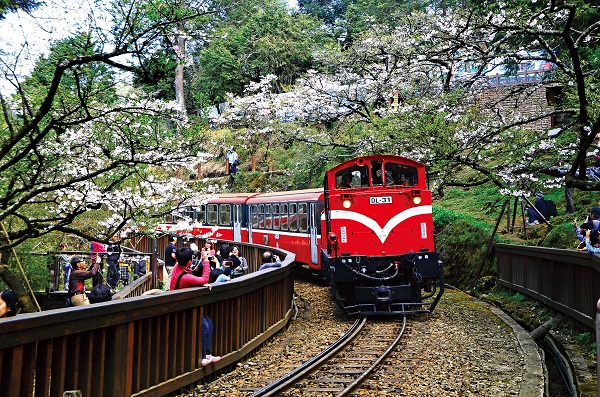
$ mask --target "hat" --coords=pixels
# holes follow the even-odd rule
[[[197,244],[193,243],[192,242],[189,246],[191,250],[195,253],[198,251],[198,247]]]
[[[72,258],[71,259],[71,266],[74,268],[76,268],[78,263],[82,262],[83,260],[79,257],[74,257]]]
[[[600,218],[600,207],[598,206],[593,206],[591,210],[591,214],[595,216],[596,218]]]

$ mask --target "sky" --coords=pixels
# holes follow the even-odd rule
[[[10,77],[21,80],[30,73],[34,63],[39,57],[48,53],[50,43],[54,40],[67,37],[70,32],[82,25],[89,16],[91,7],[88,0],[48,0],[46,5],[33,12],[33,17],[23,12],[16,12],[7,14],[5,19],[0,22],[0,28],[2,32],[0,36],[0,48],[4,53],[0,52],[0,68],[3,72],[8,68],[16,74]],[[0,90],[3,94],[14,91],[14,87],[10,86],[3,74],[0,83]]]

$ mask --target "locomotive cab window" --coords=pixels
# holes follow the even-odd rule
[[[385,179],[385,185],[388,186],[405,187],[414,186],[418,184],[418,176],[416,168],[409,166],[393,163],[385,163],[385,171],[384,175]]]

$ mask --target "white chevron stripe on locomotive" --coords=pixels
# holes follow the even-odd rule
[[[432,205],[425,205],[408,209],[397,214],[387,222],[387,223],[382,229],[376,221],[362,214],[351,211],[341,210],[332,210],[330,213],[330,219],[341,220],[350,220],[355,221],[371,229],[379,238],[383,244],[391,231],[400,223],[412,217],[420,215],[428,215],[432,214]]]

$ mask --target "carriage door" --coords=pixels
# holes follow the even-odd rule
[[[233,213],[233,233],[234,241],[239,242],[243,241],[242,240],[241,232],[242,216],[242,212],[241,205],[239,204],[234,204]]]
[[[252,234],[252,229],[255,223],[256,213],[256,205],[248,205],[248,216],[247,220],[248,236],[248,243],[252,244],[253,243]]]
[[[321,221],[317,218],[316,207],[316,202],[311,202],[309,209],[309,223],[310,241],[311,259],[311,263],[316,264],[318,263],[318,257],[317,234],[317,226],[319,221]]]

